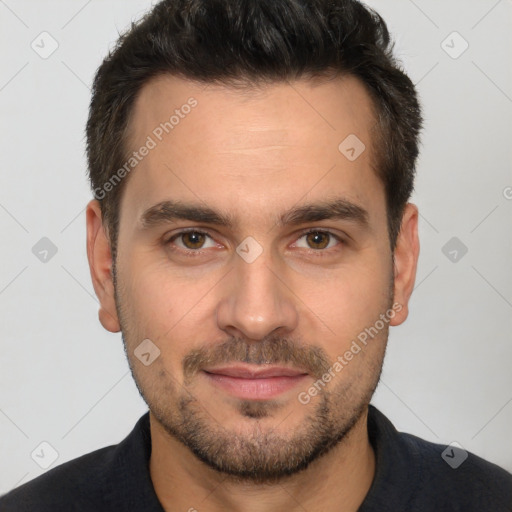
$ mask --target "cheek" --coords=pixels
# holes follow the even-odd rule
[[[297,284],[297,295],[302,298],[307,307],[306,312],[312,319],[311,329],[317,333],[311,332],[309,336],[312,340],[317,339],[319,343],[324,344],[318,338],[319,334],[318,329],[326,336],[331,339],[331,343],[325,342],[325,346],[328,352],[341,352],[361,331],[375,323],[379,319],[379,315],[386,312],[389,306],[390,272],[379,257],[370,262],[366,261],[358,265],[352,265],[329,274],[327,278],[323,279],[318,276],[316,280],[303,281]]]
[[[118,271],[119,299],[121,307],[124,337],[128,345],[133,346],[142,340],[148,338],[160,346],[160,342],[165,332],[169,331],[176,322],[175,317],[180,313],[175,310],[181,294],[177,294],[172,285],[172,281],[164,278],[162,273],[164,269],[158,268],[146,261],[134,257],[129,260],[125,259],[122,266]]]
[[[148,338],[155,342],[162,352],[162,356],[177,357],[191,349],[195,344],[210,341],[214,315],[215,287],[220,278],[215,275],[195,277],[185,269],[172,269],[164,262],[141,261],[134,258],[125,268],[123,274],[123,296],[121,301],[125,312],[125,319],[130,336]],[[208,328],[210,333],[208,338]]]

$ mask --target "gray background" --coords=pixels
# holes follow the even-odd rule
[[[83,137],[93,73],[119,33],[151,5],[147,0],[34,1],[0,0],[0,140],[2,144],[0,182],[0,230],[2,234],[0,282],[0,494],[37,476],[59,454],[50,467],[122,439],[146,409],[129,374],[120,335],[107,334],[97,321],[97,303],[90,280],[85,247],[85,204],[91,197],[86,178]],[[426,122],[414,201],[420,208],[421,255],[409,320],[392,330],[382,380],[373,401],[400,429],[442,444],[456,443],[512,471],[512,266],[512,229],[511,117],[512,109],[511,42],[512,1],[371,1],[384,17],[397,40],[397,53],[421,93]],[[45,236],[58,248],[41,262],[32,249]],[[52,49],[53,39],[59,47],[45,59],[39,55]],[[455,236],[455,245],[442,249]]]

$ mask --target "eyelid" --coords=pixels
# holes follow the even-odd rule
[[[340,241],[344,241],[343,235],[338,234],[338,233],[331,230],[332,229],[317,227],[309,227],[311,228],[307,228],[300,232],[299,237],[298,235],[299,238],[305,235],[312,233],[317,233],[328,234],[333,237],[339,240]]]

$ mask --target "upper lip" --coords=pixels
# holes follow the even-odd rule
[[[229,366],[211,368],[205,368],[204,372],[232,377],[251,379],[265,378],[285,376],[297,376],[307,374],[303,370],[286,367],[272,366],[270,367],[266,365],[264,367],[237,365]]]

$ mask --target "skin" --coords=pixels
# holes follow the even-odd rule
[[[199,103],[138,165],[128,178],[121,205],[117,260],[113,269],[109,240],[96,199],[87,206],[87,246],[93,284],[100,303],[99,319],[106,330],[122,333],[130,365],[139,390],[149,405],[152,442],[150,473],[158,497],[165,510],[252,511],[305,510],[356,511],[369,490],[375,471],[375,456],[367,435],[367,407],[380,376],[390,326],[400,325],[408,316],[408,303],[414,284],[419,249],[417,206],[407,203],[393,259],[388,240],[384,187],[373,170],[372,129],[375,124],[371,101],[362,84],[350,76],[327,81],[302,80],[267,86],[251,93],[164,76],[146,84],[136,102],[128,137],[133,148],[139,148],[156,127],[192,96]],[[265,359],[293,369],[300,361],[309,372],[296,386],[269,400],[243,400],[218,387],[201,371],[206,360],[201,358],[187,379],[182,362],[197,352],[223,362],[237,362],[246,349],[251,363],[262,368]],[[232,228],[181,219],[144,229],[140,219],[146,209],[169,198],[208,207],[233,217]],[[329,219],[290,225],[276,222],[290,208],[341,197],[367,210],[368,226],[346,219]],[[395,304],[399,304],[392,319],[305,405],[298,400],[299,393],[308,390],[326,368],[348,351],[353,340]],[[305,453],[324,437],[339,438],[301,468],[279,475],[279,468],[307,458]],[[367,149],[351,162],[337,148],[348,134],[356,134]],[[161,353],[148,367],[142,364],[133,353],[143,339],[150,339]],[[250,235],[264,251],[249,264],[235,250]],[[167,241],[186,227],[206,232],[205,248],[196,250],[187,236]],[[194,426],[208,454],[201,460],[184,439]],[[267,462],[276,474],[262,472],[236,476],[234,469]],[[309,237],[304,235],[305,228],[315,228],[343,238]],[[217,461],[232,471],[213,467]]]

